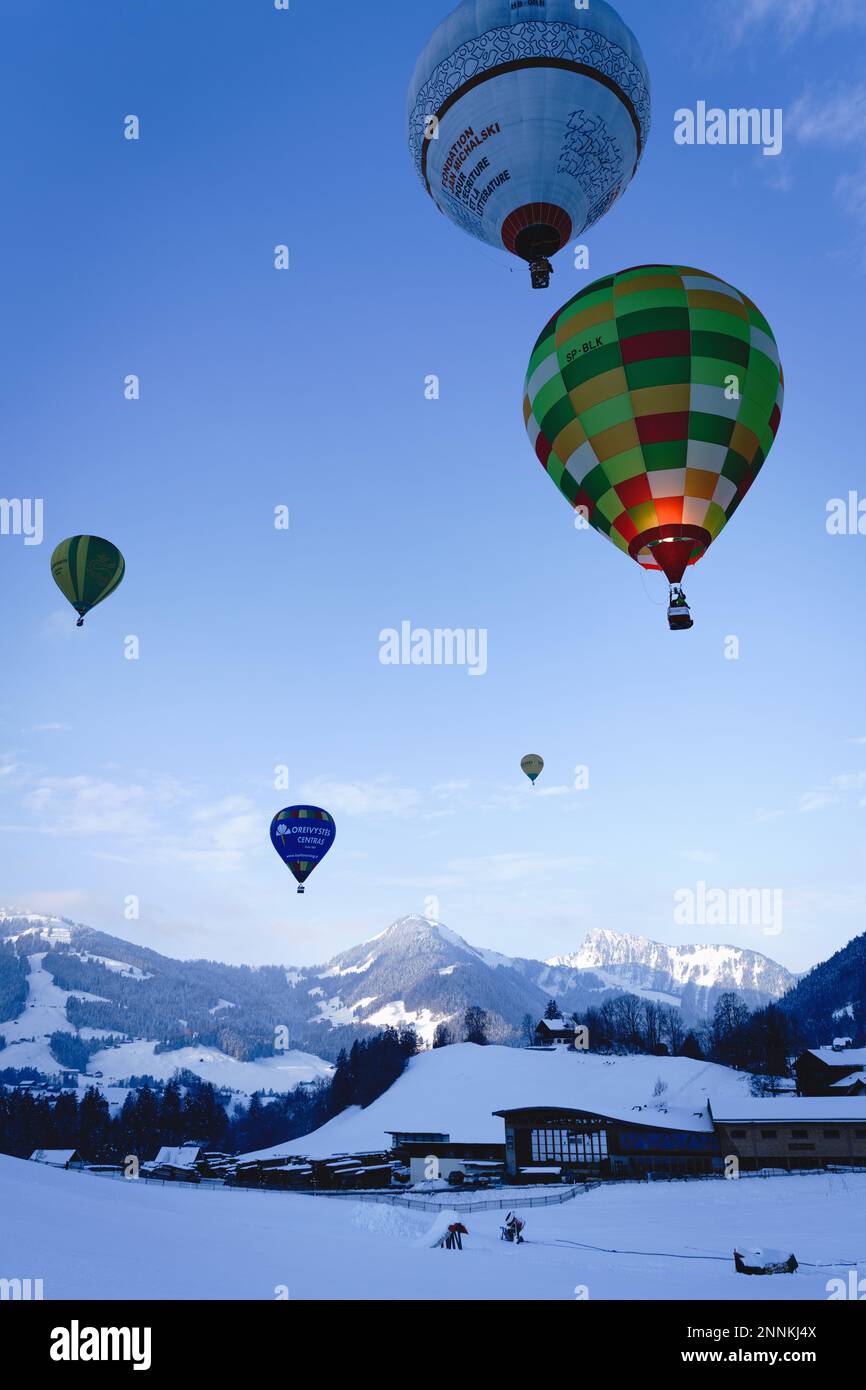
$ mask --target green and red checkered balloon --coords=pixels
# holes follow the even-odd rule
[[[596,281],[567,303],[548,324],[536,344],[527,373],[524,408],[527,429],[541,463],[573,507],[582,509],[590,524],[645,568],[664,571],[672,585],[680,583],[687,567],[701,559],[741,503],[768,456],[780,425],[785,382],[773,330],[753,301],[723,280],[693,268],[658,265],[632,268]]]

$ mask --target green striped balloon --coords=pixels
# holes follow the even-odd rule
[[[85,615],[114,591],[122,581],[125,571],[125,561],[120,551],[110,541],[94,536],[74,536],[63,541],[54,550],[51,560],[52,576],[61,591],[79,615],[78,626],[82,626]]]
[[[527,374],[523,416],[538,458],[563,495],[598,530],[645,568],[663,571],[673,585],[681,581],[688,566],[697,563],[739,507],[772,448],[781,420],[785,384],[773,329],[755,304],[733,286],[706,272],[681,266],[651,265],[626,270],[597,281],[578,294],[553,317],[537,341]]]

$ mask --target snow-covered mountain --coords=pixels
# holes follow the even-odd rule
[[[340,1048],[389,1025],[411,1024],[428,1045],[439,1022],[458,1028],[467,1007],[475,1004],[489,1013],[491,1041],[518,1041],[526,1015],[537,1021],[551,996],[565,1012],[582,1012],[626,991],[679,1008],[689,1025],[710,1015],[721,992],[734,989],[751,1008],[776,999],[796,981],[787,970],[756,952],[728,946],[673,947],[608,931],[591,933],[577,952],[544,961],[509,956],[471,945],[440,922],[421,916],[404,917],[376,936],[318,966],[288,969],[284,966],[240,967],[209,961],[180,961],[64,919],[10,911],[0,914],[0,1033],[8,1044],[0,1053],[0,1068],[30,1066],[49,1071],[62,1063],[119,1080],[134,1075],[168,1076],[179,1067],[246,1093],[262,1087],[280,1090],[327,1073]],[[66,1034],[58,1055],[54,1033]]]
[[[0,1040],[0,1069],[33,1069],[52,1076],[65,1066],[95,1080],[111,1101],[116,1088],[131,1077],[147,1075],[157,1080],[167,1080],[178,1070],[186,1070],[219,1087],[247,1096],[258,1090],[289,1091],[301,1083],[329,1077],[332,1069],[329,1062],[295,1047],[247,1059],[232,1054],[214,1041],[192,1035],[187,1046],[165,1048],[165,1032],[157,1025],[143,1028],[131,1009],[126,1029],[123,1020],[112,1019],[108,1029],[77,1022],[80,1014],[90,1008],[111,1010],[113,982],[134,990],[153,980],[158,985],[158,973],[115,956],[136,949],[118,940],[119,951],[98,955],[85,948],[97,934],[63,919],[0,912],[0,940],[19,948],[13,960],[22,966],[25,989],[18,1004],[3,987],[6,980],[6,959],[0,957]],[[65,962],[75,961],[107,982],[108,993],[60,987],[46,962],[54,962],[59,949]],[[80,1057],[66,1048],[58,1056],[56,1037],[62,1035],[87,1051]],[[220,998],[211,1011],[214,1016],[233,1006]]]
[[[694,945],[672,946],[640,937],[602,929],[590,932],[577,952],[548,960],[551,973],[547,978],[551,988],[567,989],[572,978],[590,971],[610,987],[679,1004],[686,1013],[699,1017],[710,1014],[720,993],[734,991],[753,1009],[777,999],[796,984],[798,977],[776,962],[756,951],[728,945]]]

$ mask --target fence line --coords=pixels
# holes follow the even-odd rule
[[[528,1190],[538,1192],[539,1189],[515,1188],[509,1198],[486,1201],[461,1201],[457,1195],[443,1194],[443,1201],[434,1201],[414,1197],[408,1194],[391,1196],[384,1191],[348,1192],[323,1191],[313,1194],[338,1200],[367,1201],[397,1206],[419,1211],[434,1212],[451,1209],[464,1213],[510,1209],[519,1204],[521,1209],[562,1204],[572,1200],[580,1193],[585,1193],[602,1185],[598,1182],[577,1184],[540,1195],[528,1197],[522,1195]]]
[[[394,1205],[429,1212],[453,1209],[463,1212],[510,1209],[516,1205],[529,1208],[563,1204],[600,1187],[630,1185],[647,1185],[647,1178],[609,1178],[543,1188],[522,1185],[493,1191],[509,1190],[512,1195],[506,1198],[486,1200],[467,1200],[459,1190],[424,1197],[396,1189],[368,1189],[346,1190],[285,1188],[228,1185],[219,1179],[202,1179],[197,1183],[174,1179],[164,1179],[141,1175],[135,1179],[126,1178],[122,1173],[95,1172],[88,1169],[71,1168],[66,1171],[122,1182],[137,1182],[176,1189],[304,1196]],[[865,1175],[864,1166],[835,1165],[830,1168],[780,1169],[741,1171],[735,1180],[720,1173],[691,1174],[679,1176],[664,1174],[654,1178],[653,1182],[720,1182],[793,1176],[840,1175]]]

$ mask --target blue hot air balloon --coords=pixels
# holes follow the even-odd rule
[[[638,41],[610,4],[596,0],[581,8],[572,0],[464,0],[434,33],[418,62],[408,93],[408,137],[417,172],[440,211],[471,235],[530,262],[534,287],[546,288],[552,268],[549,258],[602,217],[625,191],[640,161],[650,130],[650,89],[648,73]]]
[[[270,834],[274,847],[299,884],[298,893],[305,893],[305,881],[331,848],[335,837],[335,823],[329,812],[314,806],[299,805],[281,810],[272,819]]]

